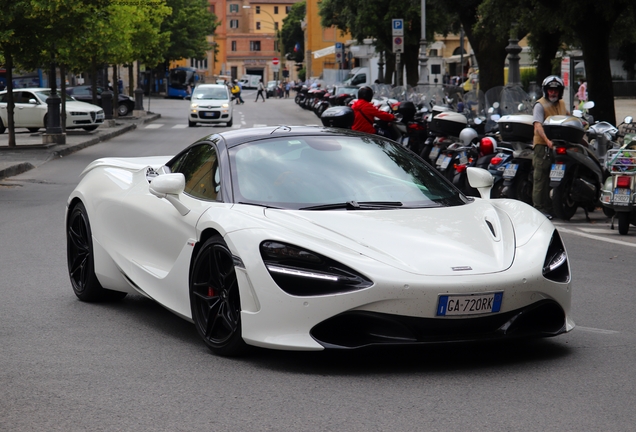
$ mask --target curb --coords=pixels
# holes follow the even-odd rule
[[[118,136],[135,129],[140,125],[151,122],[161,117],[161,114],[147,113],[148,115],[134,123],[125,126],[111,132],[107,132],[99,136],[92,138],[80,143],[72,145],[59,145],[60,148],[55,149],[51,149],[50,157],[46,161],[56,157],[64,157],[88,147]],[[0,168],[0,180],[21,174],[35,168],[34,165],[28,162],[17,162],[13,165],[10,165],[5,168]],[[27,149],[20,149],[25,151],[40,150],[57,146],[42,147]]]

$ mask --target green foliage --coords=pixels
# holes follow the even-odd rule
[[[526,91],[529,87],[531,82],[537,82],[537,72],[536,68],[529,68],[525,67],[527,68],[522,68],[520,71],[520,75],[522,86]]]
[[[161,31],[170,35],[170,39],[164,55],[165,60],[177,60],[183,58],[194,58],[203,59],[210,46],[207,40],[207,35],[212,35],[219,24],[214,14],[209,11],[207,0],[166,0],[167,5],[172,8],[172,14],[161,23]]]
[[[289,54],[289,59],[298,62],[302,62],[304,59],[304,33],[301,27],[300,21],[304,19],[306,14],[306,3],[304,0],[293,5],[290,12],[284,20],[281,32],[284,52],[285,57]],[[294,49],[297,44],[301,47],[299,51],[294,51]]]
[[[298,71],[298,77],[301,81],[305,81],[306,79],[306,70],[304,67]]]

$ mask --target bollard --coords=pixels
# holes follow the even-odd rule
[[[144,109],[143,106],[143,91],[139,86],[134,92],[135,107],[134,108],[135,111],[141,111]]]
[[[108,89],[101,94],[102,100],[102,107],[104,111],[105,115],[105,120],[113,120],[113,92]]]

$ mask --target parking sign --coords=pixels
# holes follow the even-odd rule
[[[403,19],[392,19],[392,36],[403,36],[404,32]]]

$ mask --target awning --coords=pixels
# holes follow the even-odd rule
[[[315,59],[326,56],[326,55],[335,54],[335,45],[329,47],[318,50],[313,52],[314,58]]]
[[[460,63],[462,55],[452,55],[454,56],[444,57],[444,61],[447,63]],[[463,57],[464,64],[469,64],[470,62],[471,55],[467,54],[466,53]]]

